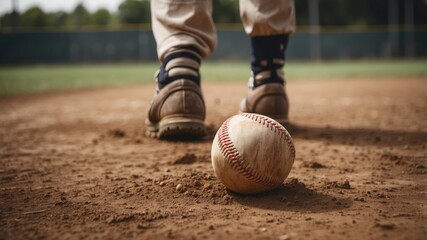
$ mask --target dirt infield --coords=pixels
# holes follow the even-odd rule
[[[0,98],[0,239],[130,239],[381,239],[425,239],[427,232],[427,79],[317,79],[304,81],[291,82],[288,86],[291,103],[291,120],[296,126],[291,131],[296,148],[296,161],[289,177],[279,190],[252,196],[242,196],[227,191],[214,176],[210,161],[210,151],[213,134],[225,119],[236,113],[240,99],[245,95],[246,87],[244,83],[217,84],[207,83],[203,85],[208,114],[206,122],[211,134],[200,142],[169,142],[145,138],[143,124],[146,108],[153,95],[154,85],[149,85],[14,97]]]

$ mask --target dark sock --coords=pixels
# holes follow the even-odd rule
[[[268,83],[279,83],[284,84],[283,68],[285,60],[285,51],[287,46],[288,40],[288,34],[281,34],[283,35],[261,36],[251,37],[251,43],[252,51],[251,64],[252,76],[250,84],[253,89],[261,85]]]
[[[185,47],[171,52],[164,58],[159,70],[157,74],[157,89],[158,91],[164,87],[168,84],[175,80],[182,79],[191,80],[200,86],[200,77],[199,68],[201,63],[201,59],[199,53],[195,48],[191,47]]]

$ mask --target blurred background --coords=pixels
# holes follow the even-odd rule
[[[69,0],[65,1],[43,0],[0,0],[0,95],[37,91],[64,89],[127,83],[153,82],[153,74],[158,66],[156,47],[150,24],[150,0]],[[287,62],[287,76],[293,79],[311,77],[379,77],[400,76],[427,77],[427,0],[296,0],[297,31],[290,40],[286,54]],[[213,18],[216,24],[218,36],[218,46],[202,69],[205,79],[217,81],[246,80],[249,75],[248,61],[250,56],[249,40],[240,22],[238,0],[213,0]]]
[[[0,7],[0,60],[1,64],[104,62],[136,62],[157,60],[155,44],[150,27],[150,4],[148,0],[119,0],[101,1],[87,0],[83,1],[21,0],[0,0]],[[331,0],[295,0],[298,30],[291,40],[287,54],[288,60],[309,60],[375,58],[422,58],[427,56],[427,0],[363,0],[353,1]],[[213,0],[213,18],[217,25],[219,41],[217,49],[210,59],[246,60],[249,55],[249,42],[240,22],[238,0]]]

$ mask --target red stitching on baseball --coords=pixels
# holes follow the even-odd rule
[[[223,126],[219,129],[218,141],[219,147],[222,153],[228,161],[231,166],[241,174],[251,180],[262,185],[271,186],[275,187],[281,184],[281,182],[276,181],[265,176],[261,175],[252,169],[246,162],[242,160],[237,150],[233,144],[229,136],[228,129],[231,117],[224,122]]]
[[[268,118],[262,115],[247,113],[242,113],[238,115],[242,116],[258,122],[259,123],[263,125],[267,125],[266,127],[268,128],[278,135],[280,138],[285,140],[288,144],[289,149],[292,153],[294,159],[295,157],[295,148],[291,137],[287,130],[280,124],[276,122],[275,122]]]

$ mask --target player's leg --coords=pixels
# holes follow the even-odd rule
[[[202,60],[212,52],[216,44],[216,32],[211,18],[212,4],[210,0],[187,1],[163,0],[151,0],[152,26],[157,45],[158,57],[162,63],[156,75],[157,90],[147,114],[146,125],[146,133],[153,137],[165,138],[184,137],[199,137],[205,135],[205,106],[200,86],[200,77],[199,68]]]
[[[285,82],[283,67],[285,62],[285,52],[289,36],[295,29],[295,17],[294,4],[293,0],[268,0],[270,1],[256,0],[248,1],[244,0],[240,0],[240,12],[242,21],[246,32],[251,38],[251,46],[252,50],[251,65],[252,75],[249,80],[249,91],[245,99],[242,100],[240,108],[241,112],[252,112],[266,115],[278,121],[285,126],[288,122],[288,113],[289,107],[288,100],[284,86]]]

